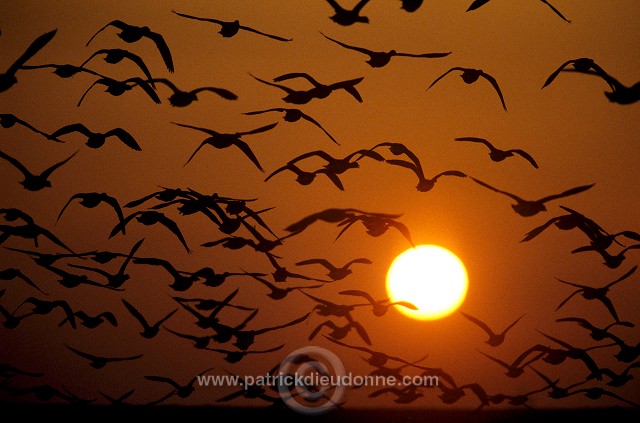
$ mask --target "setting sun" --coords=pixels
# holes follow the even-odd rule
[[[403,252],[396,257],[388,270],[386,282],[387,291],[391,301],[409,301],[419,309],[415,310],[403,307],[397,309],[409,317],[422,320],[435,320],[446,316],[457,310],[466,297],[468,286],[468,278],[466,268],[460,259],[450,251],[437,245],[419,245]]]

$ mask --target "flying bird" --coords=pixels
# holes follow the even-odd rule
[[[371,68],[381,68],[387,65],[393,57],[429,58],[439,58],[447,56],[452,52],[432,53],[418,53],[420,54],[399,52],[394,49],[387,51],[375,51],[366,48],[348,44],[346,43],[330,37],[321,32],[322,35],[329,40],[347,49],[353,50],[369,56],[369,59],[365,61]]]
[[[524,217],[530,217],[547,210],[545,203],[558,199],[581,193],[593,187],[595,184],[584,185],[569,189],[561,193],[543,197],[537,200],[526,200],[516,195],[497,189],[486,183],[472,177],[473,180],[484,187],[507,196],[516,201],[516,204],[512,204],[513,210],[518,214]]]
[[[285,102],[299,105],[308,103],[314,99],[323,99],[327,97],[333,92],[341,89],[346,91],[359,102],[362,103],[363,101],[362,97],[355,87],[358,84],[365,78],[363,77],[341,81],[327,85],[319,82],[308,74],[299,72],[294,73],[290,73],[274,78],[274,82],[267,81],[250,74],[253,78],[265,84],[276,87],[284,91],[287,94],[282,98]],[[292,78],[304,78],[312,84],[314,87],[306,90],[295,90],[287,86],[274,83]]]
[[[1,151],[0,152],[0,157],[12,164],[15,167],[24,175],[24,179],[20,183],[26,190],[35,192],[43,189],[52,187],[51,181],[49,179],[52,173],[60,167],[65,164],[78,153],[77,151],[65,159],[49,167],[39,174],[34,174],[16,159]]]
[[[274,123],[251,130],[242,132],[228,133],[222,133],[206,128],[179,123],[174,123],[175,125],[196,130],[205,133],[209,135],[196,149],[188,159],[185,165],[189,163],[202,147],[206,145],[210,145],[217,149],[223,149],[234,146],[240,149],[254,164],[261,172],[265,172],[259,161],[247,143],[241,139],[243,136],[256,134],[268,131],[274,128],[278,123]]]
[[[582,73],[589,73],[593,72],[607,82],[613,90],[615,89],[610,76],[601,66],[596,63],[594,59],[586,57],[581,57],[576,59],[570,59],[561,64],[558,68],[551,73],[545,81],[542,87],[543,89],[552,83],[562,71],[569,71],[565,68],[571,66],[575,72]]]
[[[154,337],[158,334],[162,324],[164,323],[178,311],[177,308],[166,314],[160,319],[153,323],[150,323],[142,314],[138,309],[129,302],[124,299],[120,299],[126,308],[131,314],[140,324],[142,327],[141,336],[147,339],[150,339]]]
[[[138,55],[127,50],[118,48],[107,48],[98,50],[91,54],[79,67],[83,67],[94,58],[100,56],[104,56],[103,61],[109,64],[116,64],[120,63],[125,59],[135,64],[142,72],[147,80],[151,80],[153,78],[144,60]]]
[[[342,295],[349,295],[361,297],[368,301],[366,304],[354,304],[353,307],[364,305],[368,305],[372,306],[372,311],[375,317],[383,317],[391,306],[401,306],[413,310],[418,310],[418,307],[407,301],[402,301],[390,302],[389,298],[381,300],[375,300],[367,291],[352,289],[350,290],[343,290],[338,293]]]
[[[254,111],[242,113],[248,115],[254,115],[266,113],[271,112],[277,112],[284,113],[283,120],[287,122],[296,122],[303,119],[311,123],[321,129],[335,144],[340,145],[331,134],[325,130],[323,126],[316,120],[301,110],[296,108],[275,107],[275,108]]]
[[[362,10],[369,0],[359,0],[357,4],[351,9],[347,9],[342,6],[335,0],[327,0],[327,3],[333,8],[334,14],[329,18],[337,24],[343,26],[350,26],[357,23],[369,23],[369,19],[367,16],[361,15]]]
[[[91,89],[97,85],[104,85],[106,88],[104,92],[106,92],[115,97],[119,97],[125,93],[132,90],[136,87],[142,88],[147,96],[155,103],[160,105],[161,101],[152,85],[149,81],[139,77],[133,77],[122,80],[118,80],[107,77],[102,77],[92,83],[82,95],[77,103],[77,107],[81,107],[80,106]]]
[[[163,213],[151,210],[146,211],[140,211],[132,213],[125,218],[122,223],[118,223],[111,231],[109,238],[111,238],[119,232],[124,232],[124,229],[128,223],[134,219],[138,222],[146,226],[150,226],[156,224],[162,225],[171,231],[179,240],[187,252],[192,253],[178,225],[171,219],[163,214]]]
[[[612,287],[616,284],[626,279],[636,271],[637,265],[633,267],[623,275],[615,280],[601,287],[596,288],[585,285],[569,282],[559,279],[558,281],[567,285],[573,286],[577,289],[560,303],[556,309],[556,312],[576,294],[581,294],[584,299],[589,300],[599,300],[607,309],[616,322],[620,322],[618,315],[612,301],[607,295]]]
[[[172,73],[174,72],[174,66],[171,52],[162,34],[152,31],[148,26],[138,26],[129,24],[120,20],[113,20],[100,29],[90,38],[86,44],[87,47],[97,35],[102,31],[111,26],[119,30],[118,37],[125,42],[130,44],[135,43],[144,38],[151,40],[154,43],[162,58],[168,71]]]
[[[196,383],[202,375],[214,369],[214,367],[206,369],[191,378],[187,383],[183,385],[177,382],[171,378],[162,376],[150,375],[145,376],[145,379],[157,382],[167,383],[173,387],[174,389],[171,394],[171,396],[175,395],[181,398],[186,398],[190,396],[195,390]]]
[[[45,295],[49,295],[41,290],[35,283],[19,269],[10,267],[0,271],[0,280],[10,281],[16,279],[22,279],[26,283]]]
[[[52,30],[37,37],[27,48],[11,65],[4,73],[0,73],[0,92],[6,91],[15,85],[18,81],[16,75],[23,65],[47,45],[53,38],[56,34],[58,30]]]
[[[579,326],[589,331],[589,334],[592,339],[596,341],[601,341],[607,338],[614,339],[613,337],[614,335],[609,332],[609,329],[615,326],[635,327],[634,323],[626,321],[615,321],[602,328],[595,326],[586,319],[577,317],[556,318],[556,322],[574,322]]]
[[[457,141],[462,141],[478,143],[483,144],[489,149],[489,157],[495,162],[500,162],[510,157],[512,157],[516,154],[519,155],[529,162],[535,169],[540,168],[536,162],[530,154],[525,151],[521,149],[509,149],[505,150],[497,148],[489,141],[483,138],[475,137],[459,137],[454,139]]]
[[[234,93],[226,89],[212,86],[199,87],[191,90],[183,90],[170,80],[166,78],[154,78],[144,82],[151,84],[159,83],[170,89],[172,92],[168,99],[172,107],[186,107],[198,100],[198,94],[202,92],[211,92],[227,100],[237,100],[238,96]]]
[[[366,258],[358,258],[351,260],[342,266],[339,267],[333,264],[326,259],[320,258],[313,258],[311,259],[303,260],[296,263],[297,266],[309,265],[314,264],[318,264],[324,267],[328,270],[327,276],[334,281],[342,280],[354,272],[349,267],[355,263],[372,264],[372,261]]]
[[[500,332],[497,332],[492,329],[484,322],[476,317],[464,312],[460,311],[460,314],[481,328],[488,336],[486,343],[492,347],[496,347],[500,345],[504,342],[507,332],[521,320],[524,316],[524,314],[516,319],[504,329]]]
[[[103,132],[95,132],[89,129],[84,124],[78,123],[63,126],[51,134],[52,137],[61,137],[61,136],[77,132],[86,137],[85,145],[93,149],[97,149],[103,146],[108,138],[113,137],[117,138],[121,141],[128,147],[133,150],[138,151],[142,150],[140,146],[133,136],[127,131],[119,127]]]
[[[59,213],[56,222],[58,222],[66,208],[75,200],[79,200],[79,204],[90,209],[94,208],[103,203],[111,207],[115,212],[121,225],[122,233],[125,234],[125,228],[126,222],[120,205],[117,199],[105,193],[91,192],[80,192],[71,196]]]
[[[474,0],[469,7],[468,6],[467,12],[475,10],[488,3],[491,0]],[[540,0],[541,2],[545,4],[550,8],[552,9],[552,11],[562,19],[568,23],[572,22],[566,18],[559,10],[552,5],[546,0]]]
[[[373,237],[378,237],[386,233],[389,228],[394,228],[399,231],[404,238],[415,248],[415,245],[413,241],[409,230],[407,226],[393,218],[389,218],[376,216],[370,216],[362,215],[360,216],[354,216],[339,223],[337,226],[343,226],[342,230],[337,234],[336,240],[353,224],[359,221],[362,223],[366,230],[367,234]]]
[[[207,18],[199,17],[173,11],[177,15],[185,18],[207,22],[216,24],[220,26],[219,34],[226,38],[230,38],[238,34],[240,30],[251,32],[263,36],[280,41],[287,42],[292,40],[291,38],[287,38],[263,32],[248,26],[242,25],[240,24],[239,20],[227,21],[211,18]]]
[[[496,79],[491,75],[487,73],[480,69],[467,68],[463,67],[453,67],[447,71],[436,79],[431,84],[427,89],[428,90],[440,80],[448,74],[453,71],[458,71],[462,72],[460,76],[466,84],[473,84],[481,77],[488,81],[492,86],[498,95],[501,101],[503,107],[506,112],[507,109],[504,98],[501,90],[498,84]]]
[[[144,354],[133,355],[135,356],[119,357],[111,357],[99,356],[85,352],[65,344],[66,347],[77,355],[90,361],[90,365],[96,369],[100,369],[104,368],[108,364],[114,362],[118,362],[134,360],[141,358]]]
[[[49,134],[44,132],[34,127],[34,126],[12,114],[5,114],[0,114],[0,127],[7,129],[13,127],[17,124],[29,129],[34,132],[39,134],[46,138],[56,142],[62,143],[64,142]]]
[[[330,328],[329,336],[334,339],[338,340],[342,340],[350,333],[352,329],[355,330],[360,337],[367,345],[372,346],[371,341],[369,336],[364,327],[356,321],[352,320],[341,326],[330,320],[326,320],[318,325],[310,334],[308,338],[310,340],[314,339],[317,334],[325,327]]]

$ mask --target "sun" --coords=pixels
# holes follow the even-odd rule
[[[406,301],[415,305],[419,309],[415,310],[405,307],[395,307],[409,317],[421,320],[433,320],[443,318],[458,309],[466,297],[468,286],[468,276],[466,268],[461,260],[453,253],[447,249],[440,246],[423,244],[407,250],[398,255],[391,264],[387,273],[386,286],[389,297],[392,302]]]

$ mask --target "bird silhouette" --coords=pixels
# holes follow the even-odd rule
[[[369,56],[369,59],[365,61],[371,68],[381,68],[387,65],[393,57],[429,58],[439,58],[448,56],[452,52],[434,53],[421,53],[419,54],[399,52],[394,49],[387,51],[375,51],[363,47],[351,45],[328,36],[321,32],[322,35],[329,40],[347,49],[353,50]]]
[[[310,312],[282,324],[254,329],[245,329],[246,321],[239,326],[234,327],[234,335],[235,340],[233,344],[235,346],[241,350],[245,351],[253,345],[256,337],[265,333],[276,331],[297,325],[307,320],[311,314]],[[256,309],[255,313],[257,313]]]
[[[605,385],[618,388],[626,385],[630,381],[634,379],[634,377],[631,373],[631,369],[640,368],[640,362],[637,361],[628,365],[620,372],[616,372],[608,368],[601,368],[601,373],[609,378]]]
[[[74,264],[69,264],[70,267],[78,268],[102,275],[108,280],[106,286],[112,288],[117,289],[121,287],[124,283],[130,279],[130,275],[125,272],[128,265],[144,241],[144,238],[134,244],[129,253],[125,258],[117,272],[114,274],[108,272],[100,268],[93,267]]]
[[[237,363],[241,360],[248,355],[253,354],[264,354],[272,352],[277,351],[283,348],[285,344],[281,344],[271,348],[260,350],[228,350],[217,348],[205,348],[210,351],[214,351],[220,353],[224,355],[224,360],[230,363]]]
[[[588,245],[581,247],[576,248],[571,251],[572,253],[576,253],[588,251],[596,252],[602,257],[604,265],[611,269],[616,269],[623,263],[626,258],[626,253],[631,250],[640,249],[640,244],[634,244],[626,247],[614,254],[610,253],[607,249],[600,246],[594,245]]]
[[[101,77],[92,83],[82,95],[77,103],[77,107],[80,107],[88,93],[93,88],[98,85],[103,85],[107,88],[103,91],[115,97],[123,96],[121,95],[132,90],[136,87],[140,87],[151,100],[156,104],[160,104],[161,100],[153,87],[149,81],[155,82],[152,80],[148,80],[138,77],[133,77],[122,80],[118,80],[108,77]]]
[[[248,112],[244,112],[243,114],[248,115],[255,115],[267,113],[271,112],[275,112],[284,113],[283,120],[287,122],[296,122],[303,119],[311,123],[321,129],[335,144],[340,145],[330,133],[326,131],[322,125],[316,120],[301,110],[297,108],[274,107],[272,108]]]
[[[129,405],[132,403],[125,402],[129,397],[135,393],[135,388],[128,391],[117,397],[113,397],[104,393],[99,392],[105,399],[109,401],[109,406],[119,407]]]
[[[22,66],[46,46],[53,38],[57,34],[57,29],[45,33],[39,36],[34,40],[30,44],[27,48],[9,67],[4,73],[0,73],[0,93],[8,90],[18,82],[16,75]]]
[[[144,60],[138,55],[125,49],[115,48],[108,48],[104,49],[100,49],[92,53],[79,67],[83,67],[93,59],[99,56],[103,56],[104,63],[113,64],[121,63],[125,59],[135,64],[142,72],[147,80],[151,80],[153,78]]]
[[[365,228],[367,234],[373,237],[378,237],[384,235],[389,228],[394,228],[410,243],[412,247],[415,247],[415,243],[413,242],[409,228],[404,223],[400,222],[393,218],[374,216],[361,215],[348,218],[338,224],[337,226],[342,226],[342,228],[336,237],[336,240],[342,236],[348,228],[357,222],[361,222]]]
[[[402,214],[374,213],[354,208],[328,208],[318,212],[314,212],[291,224],[284,229],[289,232],[302,232],[311,225],[319,221],[322,221],[328,223],[338,223],[348,221],[354,217],[363,216],[370,216],[394,219],[402,216]]]
[[[205,133],[209,135],[196,149],[188,159],[185,165],[189,163],[202,147],[206,145],[210,145],[217,149],[225,149],[234,146],[240,149],[254,164],[261,172],[265,172],[259,161],[247,143],[241,139],[243,136],[256,134],[268,131],[274,128],[278,123],[271,124],[247,131],[231,133],[222,133],[206,128],[179,123],[174,123],[175,125],[196,130]]]
[[[546,389],[549,397],[555,399],[559,399],[566,398],[569,394],[573,388],[584,384],[589,381],[587,379],[580,381],[565,387],[562,387],[558,385],[560,378],[553,380],[532,366],[529,366],[541,379],[547,383]]]
[[[27,276],[19,269],[10,267],[0,271],[0,280],[10,281],[18,278],[23,280],[23,281],[37,290],[44,295],[49,295],[43,291]]]
[[[198,94],[204,92],[211,92],[227,100],[237,100],[238,96],[234,93],[226,89],[212,86],[199,87],[191,90],[183,90],[170,80],[166,78],[154,78],[146,81],[146,83],[153,84],[159,83],[170,89],[172,92],[168,99],[171,105],[171,106],[180,108],[189,106],[189,105],[198,100]]]
[[[497,363],[506,369],[505,375],[511,378],[516,378],[520,376],[524,373],[526,367],[530,364],[536,361],[544,356],[546,352],[541,352],[525,361],[526,356],[522,355],[516,358],[512,363],[508,363],[500,359],[483,352],[479,351],[482,354],[493,361]]]
[[[566,71],[569,66],[575,71],[581,73],[585,73],[594,72],[609,84],[612,89],[615,88],[612,82],[612,78],[601,66],[596,63],[594,59],[585,57],[574,59],[570,59],[561,64],[558,68],[551,73],[545,81],[542,87],[543,89],[548,86],[559,76],[561,72]]]
[[[556,322],[572,322],[576,323],[581,327],[588,330],[592,339],[596,341],[601,341],[608,338],[612,335],[609,331],[609,329],[615,326],[634,327],[634,323],[626,321],[615,321],[602,328],[595,326],[586,319],[578,317],[567,317],[556,319]]]
[[[595,184],[584,185],[569,189],[561,193],[546,196],[536,200],[526,200],[516,195],[498,189],[484,182],[472,177],[473,180],[482,186],[496,192],[506,195],[516,201],[516,204],[512,204],[513,210],[518,214],[524,217],[528,217],[533,216],[541,212],[547,211],[545,204],[550,201],[578,194],[583,192],[593,187]]]
[[[349,267],[355,263],[372,264],[372,261],[366,258],[359,258],[353,259],[349,261],[343,265],[339,267],[333,264],[326,259],[320,258],[311,258],[313,259],[308,259],[297,262],[296,265],[299,266],[318,264],[324,267],[328,270],[327,276],[334,281],[342,280],[354,272]]]
[[[23,65],[20,69],[25,70],[52,69],[52,73],[60,78],[65,79],[71,78],[80,73],[88,74],[102,78],[107,78],[106,76],[83,66],[68,64],[44,63],[46,64],[30,65]]]
[[[119,232],[123,232],[123,228],[127,225],[134,219],[138,222],[146,226],[151,226],[156,224],[160,224],[170,230],[179,240],[182,245],[188,253],[192,252],[177,224],[171,219],[162,213],[150,210],[138,211],[126,216],[123,222],[116,225],[112,230],[109,237],[110,238],[114,237]]]
[[[65,164],[75,156],[79,152],[77,151],[69,156],[65,159],[54,164],[43,171],[39,174],[34,174],[28,169],[18,160],[1,151],[0,152],[0,157],[7,161],[20,171],[23,174],[24,178],[20,183],[23,187],[25,189],[33,192],[52,187],[51,181],[49,179],[53,172]]]
[[[348,295],[361,297],[368,301],[366,304],[354,304],[353,307],[365,305],[370,305],[372,308],[372,313],[377,317],[381,317],[385,315],[390,307],[395,306],[401,306],[413,310],[418,310],[418,307],[407,301],[400,301],[390,302],[389,297],[382,300],[375,300],[367,291],[352,289],[350,290],[343,290],[338,293],[342,295]]]
[[[32,306],[29,314],[46,315],[58,308],[62,309],[66,317],[69,321],[74,330],[77,326],[74,313],[69,303],[65,300],[44,300],[34,297],[28,297],[15,309],[14,313],[24,305],[29,304]]]
[[[59,143],[63,143],[63,141],[58,139],[47,133],[36,128],[31,124],[20,118],[12,114],[2,113],[4,114],[0,114],[0,127],[7,129],[12,128],[17,124],[29,129],[34,132],[46,138]]]
[[[601,287],[596,288],[585,285],[569,282],[556,278],[556,279],[562,283],[578,288],[560,303],[556,309],[556,311],[566,304],[574,295],[581,294],[584,299],[589,300],[599,300],[607,309],[616,322],[620,322],[617,312],[611,300],[607,295],[612,287],[616,284],[626,279],[636,271],[637,265],[633,267],[623,275],[615,280]]]
[[[169,285],[170,288],[176,291],[185,291],[192,287],[194,283],[198,282],[199,277],[193,272],[189,272],[181,270],[177,270],[170,261],[158,258],[150,257],[137,257],[133,259],[133,263],[137,264],[155,266],[163,268],[174,280]]]
[[[506,111],[507,109],[503,95],[496,79],[491,75],[479,69],[460,67],[452,67],[433,81],[426,90],[428,90],[443,78],[451,72],[456,71],[460,71],[462,80],[467,84],[472,84],[482,77],[490,83],[498,95],[502,104],[504,110]]]
[[[352,9],[347,9],[342,6],[335,0],[327,0],[327,3],[332,7],[334,14],[330,18],[332,21],[341,26],[350,26],[357,23],[369,23],[369,19],[367,16],[361,15],[362,10],[369,0],[359,0]]]
[[[117,199],[105,193],[91,192],[80,192],[71,196],[60,211],[56,220],[57,223],[66,209],[74,200],[79,200],[79,204],[90,209],[94,208],[103,203],[109,205],[115,212],[118,218],[119,223],[122,225],[122,233],[125,234],[125,219],[120,205]]]
[[[138,42],[144,38],[152,41],[159,52],[163,60],[168,71],[172,73],[174,72],[174,66],[171,52],[162,34],[152,31],[148,26],[138,26],[127,23],[121,20],[112,20],[100,29],[90,38],[86,44],[87,47],[98,34],[109,27],[113,27],[119,29],[118,37],[125,42],[130,44]]]
[[[39,247],[39,237],[43,236],[53,243],[75,255],[75,252],[71,249],[50,231],[47,229],[35,223],[26,224],[17,226],[0,225],[0,245],[5,241],[13,236],[21,238],[33,240],[35,247]]]
[[[142,330],[139,334],[144,338],[149,339],[153,338],[158,334],[162,324],[163,324],[179,310],[177,308],[166,314],[160,319],[153,323],[148,322],[148,320],[144,317],[140,311],[129,302],[124,299],[121,299],[125,307],[131,314],[140,324],[142,326]]]
[[[117,327],[118,323],[115,315],[111,312],[107,311],[94,315],[90,315],[85,312],[81,310],[73,313],[76,318],[77,318],[81,325],[87,328],[92,329],[96,328],[106,322],[110,323],[113,327]],[[69,322],[69,318],[64,318],[57,326],[62,326],[68,322]]]
[[[173,387],[174,391],[172,392],[172,396],[174,395],[180,398],[187,398],[195,392],[196,387],[196,383],[201,376],[214,369],[214,367],[211,367],[204,370],[193,377],[184,385],[177,382],[173,379],[165,376],[147,375],[146,374],[145,379],[152,381],[163,383],[167,383]]]
[[[105,132],[95,132],[89,129],[84,124],[76,123],[61,127],[50,135],[53,137],[61,137],[61,136],[73,133],[79,133],[86,137],[85,145],[90,148],[97,149],[103,146],[108,138],[113,137],[117,138],[121,141],[128,147],[133,150],[138,151],[142,150],[140,146],[133,136],[127,131],[121,128],[114,128]]]
[[[479,8],[489,2],[491,0],[474,0],[469,7],[468,6],[467,12],[475,10]],[[552,5],[546,0],[539,0],[546,5],[557,15],[562,19],[568,23],[572,22],[566,18],[559,10]]]
[[[565,206],[559,205],[563,210],[567,211],[567,214],[562,215],[551,218],[541,225],[538,226],[528,232],[521,242],[527,242],[541,234],[546,229],[554,224],[558,229],[563,230],[579,229],[594,243],[607,249],[614,241],[617,235],[610,234],[601,227],[598,223],[578,212]],[[635,236],[631,234],[632,239]],[[640,242],[640,237],[637,238]]]
[[[319,324],[310,334],[308,338],[310,340],[314,339],[317,334],[325,327],[330,328],[329,336],[334,339],[341,340],[345,338],[352,330],[355,330],[362,340],[368,345],[372,345],[368,334],[364,327],[359,322],[352,320],[341,326],[330,320],[326,320]]]
[[[459,311],[460,314],[481,328],[488,336],[486,343],[491,346],[494,347],[500,346],[504,341],[507,333],[514,326],[523,318],[525,314],[522,315],[516,319],[504,329],[500,332],[496,332],[492,329],[484,322],[476,317],[464,312]]]
[[[570,396],[582,393],[586,397],[593,400],[598,400],[604,396],[610,397],[618,400],[626,404],[635,408],[640,408],[640,404],[625,398],[618,394],[614,392],[609,391],[599,386],[594,386],[594,387],[578,389],[567,393],[567,396]]]
[[[265,183],[278,174],[285,171],[290,171],[296,175],[295,181],[302,186],[306,186],[311,184],[315,179],[317,175],[321,173],[320,171],[321,169],[310,171],[303,170],[294,163],[286,163],[286,164],[278,168],[273,171],[264,179]]]
[[[309,74],[304,72],[291,72],[275,77],[272,81],[277,82],[300,78],[305,80],[310,83],[314,87],[307,91],[313,98],[322,99],[327,98],[332,93],[337,90],[344,90],[361,103],[364,101],[355,86],[365,78],[363,77],[340,81],[329,84],[323,84]]]
[[[239,20],[227,21],[211,18],[200,17],[172,11],[177,15],[185,18],[217,24],[220,28],[219,34],[226,38],[230,38],[238,34],[240,30],[246,31],[280,41],[288,42],[293,40],[292,39],[266,33],[245,25],[240,24]]]
[[[101,369],[107,366],[109,363],[127,361],[136,360],[142,357],[143,354],[136,355],[123,357],[111,357],[99,356],[89,353],[80,350],[76,348],[70,346],[65,343],[66,347],[77,355],[88,360],[90,365],[96,369]]]
[[[512,157],[516,154],[519,155],[525,159],[535,168],[540,168],[536,162],[530,154],[525,151],[521,149],[511,149],[503,150],[496,147],[489,141],[483,138],[475,137],[459,137],[454,139],[457,141],[462,141],[480,143],[485,145],[489,150],[489,156],[493,161],[497,162],[501,162],[507,158]]]
[[[292,286],[280,287],[273,283],[261,277],[251,273],[247,272],[247,275],[250,276],[257,281],[261,283],[269,289],[267,296],[274,300],[281,300],[285,298],[290,293],[294,291],[303,291],[307,289],[312,289],[319,288],[323,286],[322,284],[296,286]]]

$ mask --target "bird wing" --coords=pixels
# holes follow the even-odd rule
[[[541,225],[533,229],[526,234],[526,236],[519,242],[525,242],[531,240],[542,232],[547,228],[560,219],[560,217],[555,217],[548,220],[548,221]]]
[[[320,32],[324,37],[333,42],[345,48],[349,49],[354,50],[367,55],[375,53],[374,51],[361,47],[347,44],[330,37],[321,32]]]
[[[570,64],[574,63],[577,61],[574,59],[570,59],[572,60],[568,60],[559,66],[556,70],[552,72],[546,80],[542,87],[543,88],[544,88],[550,84],[560,73],[564,68]]]
[[[475,10],[479,8],[489,2],[491,0],[474,0],[471,5],[470,5],[466,11],[468,12],[469,11]]]
[[[176,125],[182,127],[188,128],[200,131],[212,136],[220,135],[220,133],[216,131],[207,128],[180,123],[174,122],[170,122]]]
[[[113,208],[117,214],[119,223],[122,224],[122,233],[125,234],[125,228],[124,224],[125,219],[122,210],[118,201],[116,198],[106,194],[102,194],[101,201],[107,204]]]
[[[114,128],[105,133],[105,136],[115,136],[124,142],[124,144],[134,150],[138,151],[142,150],[140,146],[135,139],[130,133],[125,130],[121,128]]]
[[[452,68],[448,70],[437,78],[431,83],[427,89],[428,90],[429,89],[448,74],[453,71],[457,70],[464,71],[464,69],[460,67],[452,67]]]
[[[575,291],[567,297],[557,306],[556,311],[558,310],[574,296],[582,291],[583,290],[577,290]]]
[[[489,189],[502,194],[506,195],[519,202],[524,200],[514,194],[509,193],[505,191],[500,190],[488,184],[473,177],[472,178],[473,180],[479,184]]]
[[[302,72],[293,72],[291,73],[287,73],[274,78],[273,81],[276,82],[280,82],[286,80],[297,78],[304,78],[316,87],[320,87],[325,86],[320,83],[310,75],[306,73]]]
[[[119,270],[119,273],[123,273],[125,269],[134,256],[137,251],[144,241],[144,238],[142,238],[133,246],[123,262]]]
[[[159,224],[160,223],[170,230],[180,241],[186,250],[189,252],[191,251],[187,244],[187,243],[177,224],[169,218],[163,215],[160,220]]]
[[[131,26],[120,20],[113,20],[105,25],[96,32],[88,41],[85,46],[88,46],[97,35],[108,27],[113,26],[121,30],[129,29]]]
[[[157,104],[161,104],[161,101],[156,92],[150,81],[154,80],[145,80],[138,77],[130,78],[124,82],[131,82],[138,86],[142,88],[149,97]]]
[[[525,314],[523,314],[518,318],[513,321],[510,325],[505,328],[502,332],[503,336],[505,334],[514,326],[523,318]]]
[[[84,194],[82,193],[77,193],[72,196],[71,196],[67,202],[63,207],[59,213],[58,218],[57,216],[56,222],[58,222],[62,215],[65,210],[74,199],[80,199],[82,198]]]
[[[257,334],[261,334],[269,331],[281,329],[298,324],[306,320],[311,314],[311,312],[308,313],[300,317],[286,323],[279,325],[260,329],[252,331],[253,332]]]
[[[419,53],[417,54],[413,53],[397,52],[393,54],[396,56],[408,57],[419,58],[438,58],[445,57],[451,54],[453,52],[448,52],[426,53]]]
[[[347,268],[352,264],[355,263],[372,264],[372,262],[370,259],[366,258],[357,258],[348,262],[344,267]]]
[[[491,75],[488,74],[482,71],[481,76],[483,77],[488,81],[489,81],[497,93],[500,99],[503,106],[504,110],[508,110],[507,109],[502,92],[498,84],[496,79]]]
[[[341,180],[340,179],[337,174],[330,172],[324,170],[326,169],[321,169],[316,172],[318,173],[323,173],[327,175],[327,176],[336,187],[342,191],[344,191],[344,187]]]
[[[265,132],[272,129],[279,124],[276,122],[271,124],[260,127],[249,131],[241,132],[236,133],[236,135],[241,136],[255,134]]]
[[[375,299],[367,292],[366,291],[358,290],[352,289],[354,290],[344,290],[339,292],[339,294],[363,297],[364,298],[372,304],[376,303]]]
[[[598,300],[605,305],[605,306],[615,320],[615,321],[619,321],[619,318],[614,306],[612,302],[608,297],[604,296],[600,297],[598,297]]]
[[[122,302],[127,309],[141,324],[144,328],[146,328],[150,327],[149,323],[147,321],[137,308],[136,308],[130,303],[124,299],[121,299]]]
[[[40,234],[44,236],[51,241],[57,245],[63,248],[73,254],[75,254],[73,250],[72,250],[67,246],[58,238],[54,235],[48,230],[42,227],[38,226],[38,230]]]
[[[168,383],[174,387],[175,388],[179,390],[180,386],[177,382],[170,378],[161,376],[147,375],[149,376],[145,376],[145,379],[153,381],[160,382]]]
[[[295,264],[299,266],[303,265],[316,264],[320,264],[329,270],[334,270],[337,268],[332,264],[328,261],[328,260],[320,258],[312,258],[314,259],[309,259],[300,261],[296,263]]]
[[[636,271],[638,266],[637,265],[633,267],[623,275],[615,280],[607,284],[604,288],[608,288],[607,289],[620,282],[627,278]]]
[[[485,323],[479,319],[464,312],[460,311],[460,314],[483,329],[486,333],[490,335],[490,336],[495,335],[494,331]]]
[[[10,75],[15,74],[21,66],[22,66],[31,58],[43,48],[46,44],[50,42],[52,38],[56,35],[57,30],[52,30],[37,37],[27,48],[22,54],[9,68],[5,73]]]
[[[552,200],[565,197],[583,192],[589,189],[595,185],[595,183],[593,184],[585,185],[572,188],[561,193],[547,196],[540,199],[537,201],[543,203]]]
[[[434,181],[438,179],[442,176],[452,176],[463,177],[467,177],[467,175],[463,172],[455,170],[446,170],[448,171],[444,171],[437,174],[432,178]]]
[[[238,28],[251,32],[271,38],[277,40],[287,42],[293,40],[290,38],[286,38],[263,32],[253,28],[247,26],[241,25]]]
[[[192,90],[192,94],[196,94],[203,91],[209,91],[214,93],[220,96],[225,99],[230,100],[234,100],[238,99],[238,96],[234,93],[229,90],[223,88],[213,87],[203,87]]]
[[[174,66],[172,56],[169,47],[166,42],[164,38],[161,34],[155,32],[151,32],[146,36],[154,42],[158,50],[159,51],[168,71],[172,73],[174,72]]]
[[[524,151],[525,150],[517,149],[511,149],[506,151],[513,153],[518,154],[531,163],[532,166],[536,168],[540,168],[536,162],[531,155]]]
[[[185,163],[184,166],[186,166],[195,156],[204,146],[209,144],[208,139],[206,139],[201,142],[201,143],[194,151]]]
[[[546,0],[542,0],[540,1],[550,7],[553,11],[555,13],[564,20],[569,23],[571,23],[571,21],[566,18],[557,8],[552,5]]]
[[[66,344],[65,345],[66,347],[73,352],[82,357],[92,360],[96,359],[97,357],[91,354],[81,351]]]
[[[332,140],[335,144],[340,145],[335,139],[320,123],[310,116],[304,113],[301,113],[301,117],[319,128]]]
[[[412,240],[410,232],[408,227],[402,223],[394,220],[390,220],[386,223],[389,225],[396,228],[409,242],[414,248],[416,246]]]
[[[25,166],[16,159],[12,157],[1,151],[0,152],[0,158],[2,158],[6,160],[19,170],[25,177],[34,176]]]
[[[78,152],[77,150],[76,152],[70,155],[70,156],[63,160],[55,164],[48,168],[40,174],[41,177],[48,178],[55,170],[63,165],[76,155]]]
[[[239,139],[238,139],[234,141],[234,145],[235,145],[253,162],[260,171],[264,172],[264,170],[259,161],[257,157],[247,143]]]
[[[68,134],[74,132],[79,132],[84,135],[88,137],[95,134],[81,123],[76,123],[74,124],[70,124],[62,127],[52,133],[50,137],[57,137]]]
[[[122,50],[124,55],[124,56],[136,64],[144,74],[147,79],[148,80],[152,80],[153,78],[146,64],[142,58],[138,55],[134,53],[130,52],[126,50]]]
[[[492,151],[496,150],[496,149],[491,143],[491,142],[483,138],[477,137],[459,137],[454,139],[456,140],[454,141],[463,141],[470,142],[481,143],[485,145]]]
[[[108,238],[112,238],[116,234],[119,232],[123,232],[124,234],[125,229],[124,229],[127,224],[134,218],[142,213],[141,211],[138,211],[131,214],[124,218],[124,219],[114,226]]]

